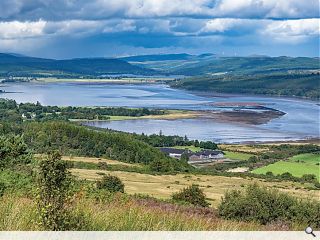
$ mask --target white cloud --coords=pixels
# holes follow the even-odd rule
[[[298,43],[306,40],[311,37],[319,37],[320,31],[319,27],[320,23],[319,19],[301,19],[297,20],[291,20],[277,21],[273,21],[268,24],[265,29],[261,30],[261,34],[270,37],[276,41],[283,42],[294,43]]]
[[[319,17],[319,0],[308,0],[307,2],[302,0],[219,0],[217,6],[212,12],[217,16],[223,16],[247,18],[300,18],[306,18]]]
[[[207,33],[212,32],[212,33],[216,32],[220,32],[221,33],[226,31],[234,27],[235,26],[240,24],[241,20],[237,19],[227,19],[222,18],[218,19],[214,19],[207,21],[205,25],[201,30],[200,32],[204,32]]]
[[[17,21],[5,22],[0,22],[0,39],[14,39],[21,38],[38,37],[42,35],[43,35],[43,30],[47,22],[40,20],[36,22],[21,22]]]

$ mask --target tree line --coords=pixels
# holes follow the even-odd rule
[[[102,120],[106,120],[111,118],[108,116],[128,116],[137,117],[151,115],[164,115],[166,111],[157,109],[137,108],[111,107],[74,107],[70,106],[66,107],[50,106],[42,106],[38,101],[36,104],[32,103],[22,103],[18,104],[15,100],[0,99],[0,120],[12,122],[21,122],[24,120],[34,120],[38,121],[59,120],[80,119],[95,120],[93,119]]]
[[[133,136],[137,139],[145,142],[152,146],[157,147],[164,147],[185,146],[192,146],[199,147],[205,149],[209,149],[214,150],[218,148],[217,144],[211,141],[207,141],[189,140],[187,136],[183,137],[175,135],[171,136],[164,135],[163,136],[161,132],[158,134],[147,135],[143,134],[133,134]]]

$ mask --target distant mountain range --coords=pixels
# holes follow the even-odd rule
[[[284,56],[278,57],[272,57],[261,55],[253,55],[246,57],[226,57],[213,54],[190,55],[188,54],[168,54],[166,55],[148,55],[127,57],[121,59],[125,60],[134,65],[159,71],[166,74],[191,76],[204,75],[212,75],[225,73],[248,74],[283,72],[305,70],[316,70],[320,69],[319,62],[319,58],[297,57],[298,58]]]
[[[211,57],[215,55],[213,54],[208,53],[206,54],[196,55],[192,55],[184,53],[180,54],[166,54],[148,55],[144,55],[132,56],[120,58],[118,58],[129,62],[138,62],[157,61],[173,61],[186,60],[184,61],[202,58]]]
[[[288,57],[271,57],[260,55],[254,55],[246,57],[226,57],[208,53],[197,55],[192,55],[184,53],[176,54],[142,55],[108,59],[109,58],[82,58],[63,60],[58,60],[30,57],[12,53],[8,54],[0,53],[0,75],[5,76],[69,76],[90,76],[94,77],[104,75],[120,74],[141,75],[174,75],[197,76],[210,76],[220,74],[259,74],[282,73],[287,73],[291,71],[301,72],[320,69],[319,62],[319,58],[297,57],[298,58]]]
[[[156,74],[156,71],[151,69],[147,69],[137,66],[135,66],[127,62],[120,59],[92,58],[84,58],[64,60],[58,60],[30,57],[13,54],[8,54],[0,53],[0,74],[5,76],[8,75],[20,76],[59,75],[65,75],[70,76],[75,75],[87,75],[94,76],[114,74],[123,74],[146,75],[152,75]]]
[[[143,55],[109,59],[105,58],[83,58],[63,60],[48,59],[31,57],[15,54],[8,54],[0,53],[0,78],[7,78],[8,76],[29,77],[49,77],[68,78],[91,77],[93,78],[113,75],[140,76],[170,75],[173,76],[190,76],[188,77],[178,77],[178,81],[170,82],[170,86],[189,90],[210,91],[232,93],[239,93],[262,94],[284,96],[293,96],[306,97],[314,99],[320,99],[319,88],[319,75],[320,73],[319,58],[297,57],[271,57],[259,55],[254,55],[246,57],[225,57],[212,54],[191,55],[183,53],[177,54]]]

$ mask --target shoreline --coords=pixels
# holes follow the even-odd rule
[[[40,83],[44,84],[57,83],[67,83],[90,84],[138,84],[136,85],[145,84],[163,84],[173,89],[177,89],[185,91],[193,94],[198,96],[207,97],[225,98],[234,97],[239,97],[243,96],[248,97],[258,97],[273,98],[277,98],[291,100],[300,100],[306,101],[320,105],[320,99],[316,99],[305,97],[294,96],[280,95],[282,96],[276,95],[250,94],[240,93],[233,93],[213,92],[194,90],[190,90],[182,88],[177,88],[170,85],[170,82],[175,80],[175,78],[157,77],[152,78],[144,77],[146,78],[141,77],[133,78],[127,77],[129,78],[113,79],[99,79],[91,78],[93,79],[69,78],[62,79],[54,78],[40,78],[40,80],[33,80],[26,82],[20,82],[16,81],[11,83]],[[10,84],[9,82],[5,84]]]
[[[110,116],[109,115],[110,119],[103,120],[93,119],[95,120],[83,119],[69,119],[69,121],[76,122],[103,122],[116,121],[137,120],[155,119],[160,120],[168,120],[187,119],[191,119],[195,118],[200,117],[201,113],[199,111],[183,110],[164,110],[169,112],[167,114],[159,115],[149,115],[137,117],[129,116]]]
[[[186,91],[198,96],[205,97],[225,98],[238,97],[257,97],[272,98],[276,98],[288,100],[297,100],[304,101],[312,103],[317,103],[315,104],[320,105],[320,99],[315,99],[304,97],[293,96],[281,95],[282,96],[276,95],[267,95],[259,94],[233,93],[213,92],[193,90],[189,90],[182,88],[175,88],[169,85],[168,85],[170,88],[182,90]]]

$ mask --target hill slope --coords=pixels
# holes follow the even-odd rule
[[[118,59],[94,58],[84,58],[65,60],[58,60],[18,56],[0,53],[0,75],[6,76],[9,75],[19,76],[34,75],[34,76],[41,75],[90,75],[95,76],[109,74],[126,74],[149,75],[155,74],[154,70],[147,69],[132,65],[125,61]]]
[[[147,55],[121,58],[135,65],[153,69],[164,72],[168,74],[177,75],[195,76],[200,75],[208,75],[226,73],[249,74],[281,72],[308,70],[315,70],[320,69],[319,58],[297,57],[298,58],[284,56],[280,57],[272,57],[256,55],[245,57],[223,57],[212,54],[191,55],[187,54],[171,54],[167,55]]]
[[[228,74],[212,76],[202,76],[183,79],[171,84],[174,87],[190,90],[194,90],[210,92],[233,93],[260,94],[268,95],[289,96],[308,97],[306,98],[318,99],[320,98],[319,87],[319,73],[272,73],[268,74],[262,73],[264,74],[246,74],[240,75],[232,74]]]
[[[170,71],[175,74],[187,75],[191,76],[198,75],[209,75],[217,73],[225,73],[223,72],[242,74],[284,72],[296,70],[315,70],[320,68],[319,62],[319,58],[315,58],[299,57],[295,58],[289,57],[271,57],[260,56],[256,57],[227,57],[210,59],[206,61],[201,61],[182,67],[178,67]]]

